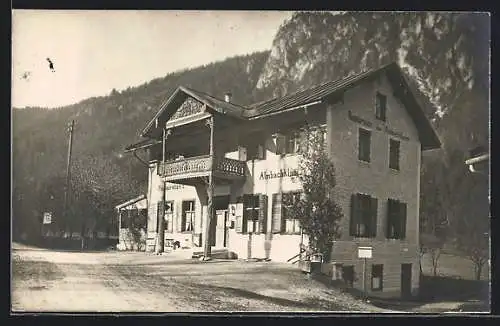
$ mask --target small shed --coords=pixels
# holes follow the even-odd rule
[[[141,195],[116,206],[115,208],[118,216],[119,226],[119,239],[117,247],[118,250],[138,250],[140,251],[145,250],[145,246],[147,229],[147,199],[145,195]]]

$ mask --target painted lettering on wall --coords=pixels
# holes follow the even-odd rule
[[[375,128],[380,131],[384,131],[389,134],[393,136],[398,137],[404,140],[408,141],[409,137],[406,136],[400,132],[395,131],[391,129],[386,125],[382,127],[380,125]],[[372,123],[360,117],[355,115],[349,110],[348,112],[348,116],[351,121],[358,123],[367,127],[372,127]]]
[[[351,121],[361,124],[365,126],[370,127],[372,126],[372,124],[371,122],[364,119],[360,117],[355,115],[349,110],[348,112],[348,116]]]
[[[167,185],[166,188],[167,192],[168,190],[172,190],[183,189],[184,187],[184,185]]]
[[[377,126],[376,129],[380,131],[384,131],[389,134],[393,136],[397,137],[404,140],[408,141],[410,140],[409,137],[405,136],[403,133],[392,130],[386,125],[384,127],[380,126]]]
[[[287,168],[289,169],[282,169],[278,171],[270,171],[266,170],[261,172],[260,175],[259,179],[262,180],[266,180],[279,178],[290,177],[298,177],[299,173],[298,169],[293,169]]]

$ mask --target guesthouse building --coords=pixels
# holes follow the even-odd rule
[[[334,277],[338,274],[349,287],[361,288],[367,283],[367,291],[373,295],[395,296],[416,294],[419,286],[419,208],[421,152],[441,147],[440,142],[397,64],[393,63],[382,67],[250,106],[241,106],[232,102],[229,93],[222,99],[181,85],[160,107],[158,111],[140,133],[144,140],[128,147],[127,151],[148,150],[149,158],[147,204],[148,212],[146,250],[156,251],[159,219],[164,217],[166,239],[181,241],[183,247],[202,248],[206,236],[213,249],[227,249],[242,258],[265,258],[285,263],[298,254],[300,244],[308,242],[301,233],[300,223],[287,214],[290,203],[301,191],[299,176],[300,139],[311,126],[323,135],[324,146],[335,167],[337,184],[335,195],[344,215],[340,223],[340,237],[334,242],[331,259],[323,267]],[[364,265],[358,254],[358,247],[372,247],[372,256]],[[210,203],[214,209],[213,222],[206,228]]]

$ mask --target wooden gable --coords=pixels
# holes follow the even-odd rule
[[[185,117],[199,113],[203,112],[204,108],[204,103],[201,102],[197,100],[192,97],[188,96],[182,103],[178,108],[176,112],[170,117],[170,120],[173,120]]]

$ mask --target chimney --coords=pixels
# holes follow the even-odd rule
[[[228,104],[231,100],[231,96],[233,95],[229,92],[228,92],[226,93],[225,94],[225,102],[228,102]]]

